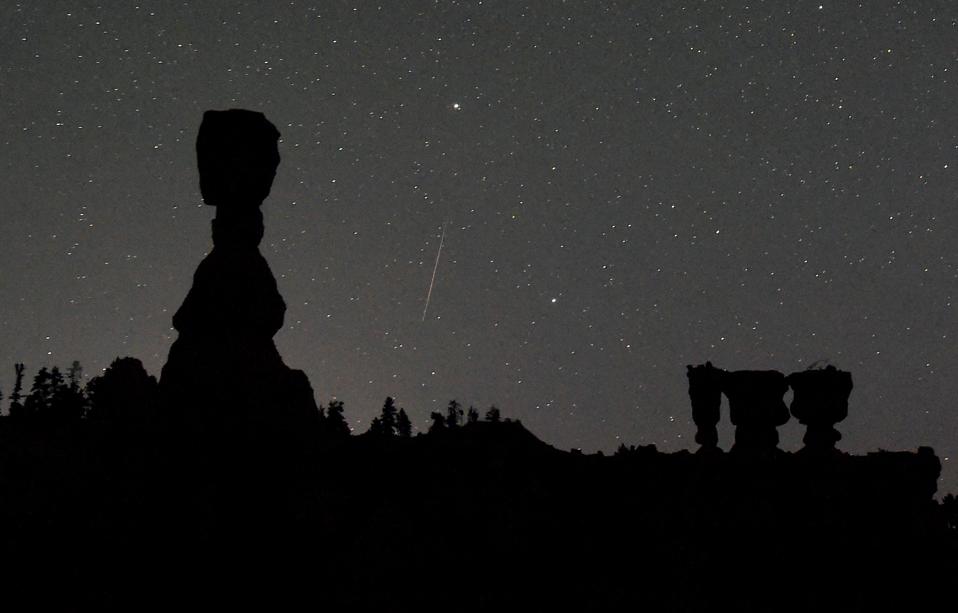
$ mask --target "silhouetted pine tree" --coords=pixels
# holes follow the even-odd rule
[[[397,411],[394,400],[391,396],[387,396],[383,405],[380,418],[382,422],[383,433],[389,436],[394,436],[396,433],[396,421]]]
[[[454,399],[448,403],[446,418],[446,426],[449,428],[453,428],[457,427],[462,423],[463,413],[460,403],[459,403]]]
[[[80,392],[80,382],[82,375],[83,368],[78,361],[74,360],[71,365],[68,371],[67,379],[70,390],[76,392]]]
[[[953,532],[958,532],[958,498],[952,494],[946,494],[943,498],[940,504],[944,517],[946,527]]]
[[[412,426],[411,422],[403,408],[400,408],[396,420],[396,427],[397,435],[401,438],[410,438],[412,434]]]
[[[439,412],[430,412],[430,417],[432,421],[427,433],[432,434],[438,433],[446,429],[446,418]]]
[[[489,409],[486,413],[485,418],[486,421],[494,423],[498,423],[500,421],[501,417],[500,411],[497,407],[493,405]]]
[[[31,418],[36,417],[48,422],[61,422],[71,418],[80,419],[83,410],[82,395],[78,389],[76,395],[70,394],[70,389],[58,367],[49,368],[42,367],[34,378],[31,390],[24,403],[22,415]]]
[[[396,418],[397,412],[394,400],[392,397],[387,396],[384,403],[380,416],[374,418],[367,432],[376,436],[388,437],[393,437],[397,435],[396,426]]]
[[[77,360],[73,362],[67,372],[67,377],[65,383],[59,374],[59,370],[55,367],[51,373],[54,379],[54,396],[50,418],[57,421],[77,421],[83,418],[87,409],[87,398],[80,384],[80,380],[82,376],[82,368]]]
[[[24,415],[29,418],[33,418],[39,415],[48,415],[53,402],[54,394],[54,377],[50,370],[46,367],[41,367],[34,378],[30,393],[27,397],[24,403]],[[57,369],[57,377],[62,384],[62,377]]]
[[[11,401],[9,409],[9,415],[17,419],[22,418],[26,416],[25,407],[21,404],[23,379],[25,367],[23,363],[15,363],[15,383],[13,391],[11,395]]]
[[[351,434],[350,429],[344,417],[344,403],[339,400],[331,400],[325,411],[324,422],[323,420],[325,431],[330,435],[336,437],[345,437]]]
[[[470,406],[467,411],[466,416],[466,423],[471,424],[478,422],[479,418],[479,414],[477,410],[472,406]]]

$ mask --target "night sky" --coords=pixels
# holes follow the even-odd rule
[[[193,142],[204,110],[236,107],[262,111],[280,129],[282,162],[264,212],[267,233],[261,246],[287,302],[286,327],[275,338],[286,363],[307,372],[320,403],[339,397],[355,430],[362,431],[391,394],[421,428],[453,398],[484,411],[493,403],[556,447],[612,451],[620,442],[695,449],[684,365],[708,360],[725,369],[801,370],[822,360],[852,372],[855,384],[839,447],[854,452],[933,445],[944,463],[941,490],[958,490],[958,353],[956,238],[958,8],[950,1],[602,3],[582,2],[360,2],[118,2],[95,8],[86,3],[35,1],[0,7],[0,263],[0,386],[9,397],[15,360],[26,362],[30,378],[39,366],[81,361],[91,377],[117,356],[137,356],[157,377],[175,335],[171,322],[210,243],[211,208],[201,203]],[[798,449],[804,429],[794,419],[781,429],[783,448]],[[423,310],[444,225],[445,235],[428,312]],[[733,434],[723,408],[720,447],[729,448]]]

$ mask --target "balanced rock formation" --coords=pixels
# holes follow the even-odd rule
[[[834,428],[835,424],[845,419],[848,414],[848,400],[853,387],[851,373],[839,370],[830,365],[823,369],[813,369],[790,374],[787,379],[794,393],[791,405],[791,414],[802,424],[808,426],[803,440],[808,451],[832,451],[842,435]]]
[[[213,249],[195,271],[192,287],[172,321],[179,335],[162,370],[160,386],[165,405],[174,412],[182,412],[184,418],[205,428],[226,424],[294,426],[317,415],[313,391],[304,372],[286,367],[272,339],[282,326],[286,307],[267,263],[258,248],[264,229],[260,206],[269,193],[280,159],[277,146],[279,131],[260,113],[236,109],[205,112],[196,145],[203,202],[217,208],[212,225]]]
[[[779,441],[777,427],[786,423],[789,418],[789,411],[782,398],[789,388],[785,375],[777,371],[742,371],[727,372],[723,379],[723,390],[729,401],[729,410],[731,422],[736,426],[733,451],[770,452],[775,450]]]
[[[692,407],[693,420],[697,427],[695,440],[701,447],[701,451],[706,452],[717,449],[718,439],[717,425],[720,419],[720,413],[723,378],[726,372],[713,366],[710,361],[703,365],[687,366],[687,375],[689,383],[688,391]]]

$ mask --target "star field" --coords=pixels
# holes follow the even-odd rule
[[[137,356],[157,376],[176,333],[170,324],[210,243],[211,208],[201,204],[193,146],[203,110],[237,107],[262,111],[280,129],[282,163],[264,211],[267,233],[261,246],[288,305],[285,328],[275,338],[286,363],[307,372],[320,402],[339,396],[355,429],[362,432],[390,394],[420,428],[452,398],[484,410],[493,403],[557,447],[612,451],[620,442],[695,449],[684,366],[709,360],[725,369],[801,370],[822,359],[852,372],[855,384],[839,447],[854,452],[933,445],[943,461],[942,491],[958,490],[958,417],[950,403],[958,396],[956,212],[958,13],[949,2],[693,2],[650,9],[642,3],[460,2],[115,3],[95,7],[40,1],[8,4],[2,9],[0,88],[3,214],[0,220],[0,388],[10,393],[14,361],[26,362],[29,378],[40,366],[80,360],[91,376],[119,355]],[[781,429],[783,448],[797,449],[804,429],[793,420]],[[427,317],[422,314],[443,226],[446,232]],[[729,448],[733,432],[723,413],[720,446]]]

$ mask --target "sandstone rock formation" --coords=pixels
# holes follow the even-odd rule
[[[212,226],[213,249],[197,268],[191,288],[172,322],[179,335],[163,368],[160,385],[165,405],[191,422],[214,428],[223,423],[251,426],[294,426],[316,416],[316,407],[311,386],[304,372],[286,367],[272,339],[282,326],[286,307],[267,262],[257,248],[263,236],[263,217],[259,207],[269,193],[280,158],[277,147],[279,131],[260,113],[237,109],[205,112],[196,143],[201,190],[205,204],[217,207]]]
[[[688,391],[692,407],[693,420],[697,427],[695,440],[701,447],[701,451],[706,452],[710,450],[717,449],[718,437],[717,425],[720,419],[720,412],[723,377],[727,373],[723,370],[713,367],[710,361],[703,365],[687,366],[687,375],[689,382]]]
[[[782,399],[789,387],[784,375],[777,371],[733,371],[725,374],[723,389],[729,401],[730,420],[736,427],[733,451],[749,451],[768,452],[775,449],[779,441],[777,427],[787,422],[789,418],[789,411]]]
[[[851,373],[839,370],[830,365],[825,368],[792,373],[787,379],[794,393],[791,409],[791,414],[802,424],[808,426],[803,440],[808,451],[831,451],[842,436],[833,426],[848,416],[848,399],[853,387]]]

